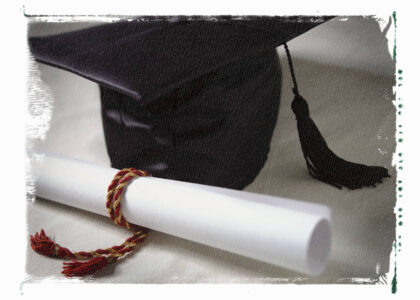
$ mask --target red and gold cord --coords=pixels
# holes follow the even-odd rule
[[[127,168],[118,172],[114,177],[107,190],[106,203],[106,207],[112,221],[116,224],[131,230],[132,226],[136,228],[135,233],[120,245],[111,247],[104,249],[99,249],[92,251],[83,251],[73,252],[66,248],[61,246],[48,238],[43,229],[34,236],[30,235],[30,240],[32,249],[41,254],[46,256],[73,260],[63,264],[63,274],[68,277],[77,276],[82,276],[92,274],[108,265],[121,259],[133,250],[136,246],[144,241],[147,237],[148,229],[133,225],[126,221],[121,212],[121,202],[123,191],[133,178],[144,176],[150,176],[149,172],[131,168]],[[87,260],[82,262],[81,260]]]

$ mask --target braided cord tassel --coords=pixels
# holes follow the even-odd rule
[[[31,248],[38,253],[50,257],[54,257],[64,259],[70,259],[73,261],[64,263],[62,274],[68,277],[77,276],[82,276],[92,274],[110,264],[116,262],[124,257],[134,249],[139,244],[143,242],[146,238],[148,233],[148,229],[136,226],[136,232],[120,245],[114,246],[104,249],[99,249],[92,251],[82,251],[74,252],[56,243],[49,238],[43,229],[40,232],[30,236]],[[106,203],[106,207],[112,221],[116,224],[130,230],[134,226],[125,220],[121,212],[121,202],[123,191],[133,178],[144,176],[150,176],[149,172],[131,168],[127,168],[118,172],[114,177],[107,190]],[[83,262],[79,260],[88,260]]]

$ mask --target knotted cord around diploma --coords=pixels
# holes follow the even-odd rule
[[[127,168],[118,172],[114,177],[107,190],[106,205],[111,220],[116,224],[120,226],[125,227],[129,230],[135,228],[135,233],[123,243],[117,246],[85,252],[85,251],[74,252],[54,242],[48,237],[43,229],[34,236],[30,236],[31,248],[40,254],[51,257],[66,259],[72,259],[72,262],[64,262],[62,274],[68,277],[77,276],[82,276],[92,274],[102,269],[108,265],[116,262],[123,258],[135,248],[139,244],[145,240],[148,234],[148,229],[128,223],[121,212],[121,202],[123,191],[133,178],[144,176],[152,176],[146,171],[138,170],[134,168]]]

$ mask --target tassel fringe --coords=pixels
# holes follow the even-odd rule
[[[103,256],[99,256],[92,259],[86,262],[81,262],[76,260],[72,260],[72,262],[67,262],[63,263],[63,269],[62,273],[67,277],[80,276],[90,275],[102,269],[109,264],[107,257]]]
[[[377,183],[382,183],[383,178],[390,177],[386,168],[378,166],[368,166],[347,161],[339,157],[330,149],[313,120],[310,118],[308,105],[304,98],[297,94],[292,103],[292,109],[296,116],[298,132],[302,150],[309,172],[312,177],[341,189],[343,186],[351,189],[355,189],[372,186],[375,187]]]
[[[46,236],[45,232],[42,228],[40,232],[41,233],[36,233],[35,236],[30,235],[31,248],[38,253],[49,257],[57,257],[56,252],[56,244],[51,239]]]

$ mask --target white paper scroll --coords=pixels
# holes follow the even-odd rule
[[[321,274],[328,260],[331,242],[330,223],[330,210],[325,206],[246,192],[150,177],[136,178],[127,188],[122,205],[122,213],[130,223],[141,225],[148,228],[262,261],[311,275]],[[102,167],[71,159],[46,154],[31,163],[35,179],[36,196],[106,216],[105,200],[107,187],[118,170],[107,167]]]

